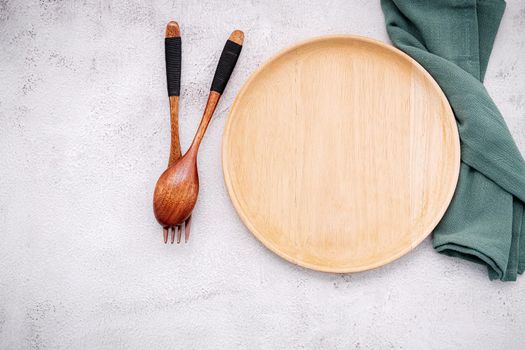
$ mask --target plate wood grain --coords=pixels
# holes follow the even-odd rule
[[[286,49],[256,70],[240,90],[231,109],[224,133],[222,154],[225,183],[235,208],[248,229],[269,249],[289,261],[316,270],[331,272],[354,272],[378,267],[399,258],[417,245],[432,231],[444,214],[452,198],[459,174],[460,154],[459,138],[454,116],[446,98],[436,82],[416,61],[392,46],[368,38],[343,35],[315,38]]]

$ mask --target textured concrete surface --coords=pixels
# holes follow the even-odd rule
[[[428,239],[407,256],[383,268],[353,275],[322,274],[291,265],[269,252],[243,227],[232,206],[222,180],[220,149],[223,128],[232,99],[249,73],[275,52],[299,40],[327,33],[353,33],[388,41],[378,1],[167,1],[48,1],[0,0],[0,349],[168,349],[244,348],[289,349],[525,349],[525,277],[515,283],[490,282],[481,266],[435,254]],[[165,246],[151,208],[152,189],[167,160],[169,133],[162,37],[167,20],[179,20],[183,34],[182,144],[187,147],[196,128],[220,50],[230,31],[237,27],[246,31],[246,47],[202,145],[199,159],[202,189],[194,215],[193,238],[186,246]],[[525,154],[525,1],[509,0],[485,82]]]

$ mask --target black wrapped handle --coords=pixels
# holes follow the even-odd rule
[[[181,36],[177,37],[173,37],[165,38],[165,52],[166,66],[167,80],[168,96],[180,96],[181,76]]]
[[[227,40],[227,41],[221,54],[219,61],[212,83],[210,90],[218,92],[220,94],[222,94],[228,82],[236,64],[242,48],[243,46],[231,40]]]

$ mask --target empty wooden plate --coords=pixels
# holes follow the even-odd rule
[[[250,231],[269,249],[291,262],[317,270],[333,272],[351,272],[369,269],[385,264],[403,255],[420,243],[435,227],[443,215],[451,199],[458,179],[460,159],[459,137],[453,114],[446,98],[432,77],[413,59],[393,47],[371,39],[352,36],[330,36],[312,39],[285,50],[256,70],[240,91],[232,107],[225,130],[222,151],[225,182],[235,208]]]

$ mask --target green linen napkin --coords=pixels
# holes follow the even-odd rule
[[[498,109],[488,94],[482,83],[495,37],[505,8],[504,0],[381,0],[388,33],[393,44],[419,62],[436,80],[446,95],[455,114],[461,141],[461,165],[458,185],[451,203],[444,217],[434,231],[433,245],[438,252],[485,264],[488,268],[490,279],[513,280],[525,270],[525,217],[524,213],[525,191],[525,163]]]

